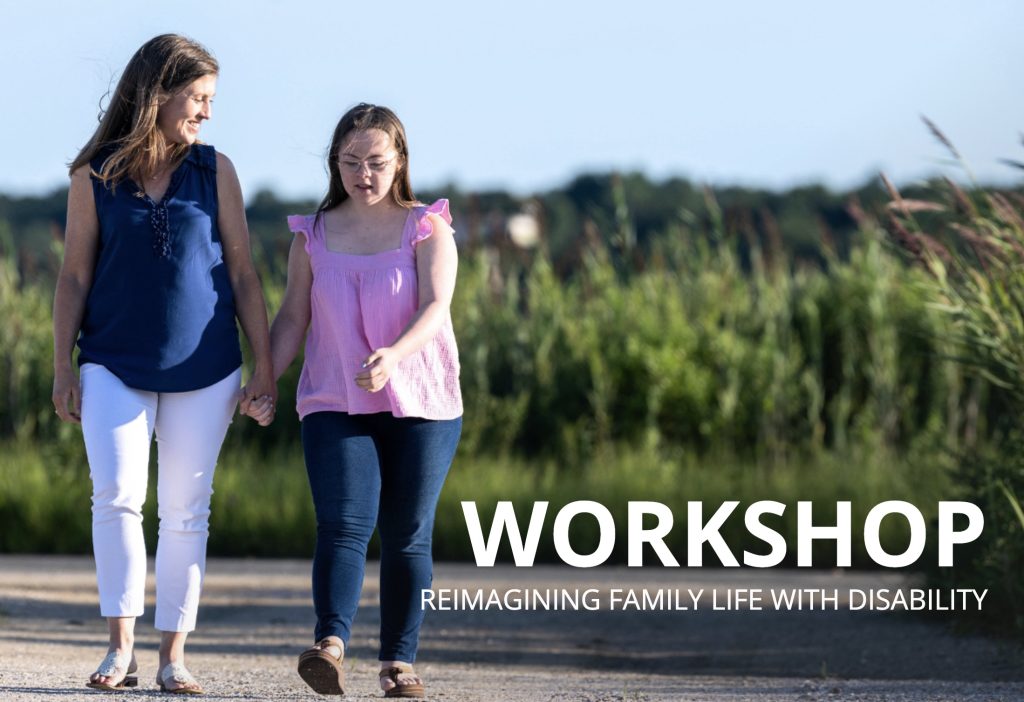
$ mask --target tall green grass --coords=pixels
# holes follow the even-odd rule
[[[511,257],[486,247],[463,255],[452,313],[460,348],[466,410],[463,440],[469,452],[581,461],[608,444],[722,453],[777,461],[808,450],[847,450],[867,441],[901,451],[923,436],[944,445],[956,445],[969,427],[971,437],[985,432],[986,415],[963,417],[971,390],[957,364],[946,359],[949,319],[928,304],[923,271],[906,266],[887,250],[877,229],[868,228],[845,259],[827,253],[825,269],[789,263],[781,252],[767,253],[728,239],[722,231],[695,229],[682,218],[642,256],[634,251],[628,261],[598,238],[587,245],[581,268],[565,278],[557,275],[544,249]],[[0,259],[0,309],[11,333],[0,351],[0,437],[47,442],[68,440],[70,428],[60,426],[51,407],[51,282],[20,280],[11,259]],[[301,362],[299,358],[282,380],[279,420],[267,430],[243,421],[230,433],[228,447],[257,445],[266,450],[296,444],[294,394]],[[263,282],[272,313],[280,303],[284,280],[269,278]]]
[[[976,391],[947,350],[951,320],[928,303],[927,271],[905,265],[888,250],[878,227],[865,226],[859,241],[842,258],[823,247],[824,267],[801,265],[780,252],[729,238],[709,192],[707,227],[686,212],[643,252],[631,240],[627,198],[617,198],[614,237],[591,236],[585,241],[579,269],[558,275],[543,244],[533,253],[486,247],[463,253],[452,313],[460,348],[466,413],[460,457],[439,511],[438,555],[465,559],[469,553],[458,500],[530,502],[548,498],[552,512],[567,501],[590,498],[609,503],[621,517],[627,499],[654,499],[671,505],[680,513],[686,500],[820,500],[824,505],[851,498],[860,511],[884,499],[907,499],[927,510],[945,493],[944,452],[985,434],[987,414],[963,411]],[[88,540],[88,477],[77,429],[56,423],[50,402],[50,284],[19,279],[12,263],[0,264],[0,308],[19,329],[17,342],[0,347],[0,363],[14,392],[0,398],[0,435],[6,443],[0,515],[0,550],[83,550]],[[298,449],[296,417],[290,412],[299,368],[297,361],[280,384],[282,411],[269,431],[241,419],[230,430],[216,484],[211,550],[216,554],[297,555],[310,544],[312,518]],[[264,284],[271,311],[279,304],[285,281],[268,276]],[[552,558],[551,544],[544,541],[541,556]],[[750,543],[736,531],[736,549]],[[779,526],[790,534],[789,516]]]
[[[786,514],[772,525],[788,542],[787,564],[795,564],[797,500],[814,500],[816,524],[834,523],[836,500],[853,501],[854,563],[860,566],[873,566],[864,550],[861,530],[866,512],[881,500],[904,499],[917,504],[928,519],[934,518],[937,501],[949,495],[942,457],[928,453],[897,455],[876,447],[804,457],[779,465],[750,462],[727,456],[716,457],[614,447],[588,463],[569,467],[556,461],[474,456],[463,450],[458,454],[439,503],[434,540],[436,558],[469,561],[473,557],[461,503],[475,501],[486,533],[498,501],[513,502],[524,534],[534,501],[549,501],[548,514],[538,552],[538,562],[558,562],[550,531],[557,510],[575,500],[594,500],[608,507],[617,523],[617,540],[610,562],[624,563],[626,555],[626,512],[629,499],[662,502],[674,511],[676,525],[665,541],[682,564],[686,558],[686,511],[689,500],[703,501],[705,519],[726,499],[742,502],[721,532],[738,559],[744,549],[764,553],[766,545],[750,536],[743,525],[742,511],[755,500],[772,499],[787,504]],[[254,449],[225,451],[218,465],[212,503],[209,551],[214,555],[309,558],[315,537],[314,516],[300,450],[262,452]],[[34,445],[6,443],[0,449],[0,552],[88,553],[91,548],[89,468],[81,458],[63,464]],[[572,540],[574,550],[586,554],[597,545],[596,523],[587,516],[573,521]],[[896,517],[885,522],[881,541],[890,552],[903,552],[908,540],[905,522]],[[143,523],[150,549],[156,544],[155,465],[150,467],[150,488]],[[815,552],[815,564],[822,568],[835,564],[834,548],[825,547]],[[704,562],[717,563],[710,550]],[[647,563],[659,564],[649,552]],[[511,558],[505,547],[502,558]]]
[[[824,448],[843,450],[865,441],[903,449],[923,434],[942,444],[957,442],[962,425],[958,414],[965,390],[960,369],[943,357],[944,318],[930,307],[919,284],[923,272],[905,268],[886,248],[878,232],[869,230],[847,260],[831,259],[827,269],[758,266],[745,272],[728,243],[711,241],[682,228],[666,234],[654,265],[640,271],[618,272],[603,248],[594,249],[579,272],[568,280],[559,279],[541,252],[526,269],[503,276],[483,254],[464,263],[453,307],[463,360],[463,387],[467,403],[466,440],[471,446],[529,455],[579,458],[608,441],[633,445],[681,447],[700,452],[719,451],[778,460],[791,453]]]

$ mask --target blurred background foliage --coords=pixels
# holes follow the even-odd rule
[[[450,199],[462,258],[452,316],[459,341],[466,412],[462,444],[439,510],[434,550],[440,558],[472,558],[458,501],[473,499],[487,521],[497,500],[512,500],[523,519],[534,500],[551,500],[550,514],[573,499],[596,499],[608,505],[624,529],[626,500],[650,498],[670,505],[678,517],[668,545],[684,560],[686,501],[704,500],[708,513],[722,501],[772,499],[793,505],[775,526],[794,545],[795,500],[814,499],[826,524],[838,499],[853,500],[857,532],[868,509],[884,499],[908,499],[934,521],[938,499],[967,499],[982,505],[987,521],[984,538],[958,553],[957,568],[932,572],[936,582],[993,590],[1011,628],[1024,629],[1019,578],[1024,552],[1024,464],[1018,418],[1024,415],[1024,242],[1022,189],[964,186],[940,178],[898,191],[881,178],[845,194],[810,185],[784,192],[701,187],[677,178],[655,183],[639,173],[581,175],[564,187],[524,198],[501,192],[464,193],[453,187],[419,195],[425,202],[442,195]],[[6,323],[0,373],[0,552],[89,552],[89,480],[79,430],[56,421],[50,400],[52,376],[51,303],[62,243],[66,190],[41,197],[0,197],[0,312]],[[268,430],[238,419],[229,433],[215,483],[211,551],[218,554],[308,557],[314,533],[293,405],[301,358],[280,381],[279,418]],[[285,215],[313,211],[314,201],[290,202],[264,190],[251,197],[246,211],[270,313],[281,303],[289,242]],[[722,531],[733,550],[765,551],[734,516]],[[907,525],[894,517],[884,522],[883,543],[894,554],[907,547]],[[572,526],[579,552],[596,541],[596,528],[583,517]],[[151,498],[146,525],[154,544],[156,506]],[[835,559],[825,544],[814,563],[826,568]],[[547,531],[539,555],[556,558]],[[871,566],[860,542],[854,564]],[[624,538],[612,558],[624,562]],[[932,543],[924,561],[935,561]]]

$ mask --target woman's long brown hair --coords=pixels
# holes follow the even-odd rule
[[[112,188],[128,177],[140,182],[155,173],[162,164],[179,162],[190,150],[187,144],[168,143],[157,127],[157,115],[160,107],[181,90],[202,76],[219,74],[219,64],[206,49],[196,42],[180,35],[164,34],[149,40],[135,53],[127,65],[106,110],[101,112],[99,127],[69,166],[69,174],[90,162],[104,149],[112,146],[113,150],[94,175]]]

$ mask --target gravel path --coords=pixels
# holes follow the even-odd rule
[[[896,612],[850,611],[843,596],[838,607],[799,611],[711,609],[712,592],[720,602],[740,589],[822,588],[837,592],[913,586],[899,575],[880,573],[601,568],[588,571],[554,567],[480,569],[463,564],[438,564],[434,590],[457,588],[502,595],[511,588],[595,590],[601,610],[428,611],[417,668],[427,681],[429,698],[445,702],[487,700],[518,702],[577,700],[596,702],[800,700],[1007,702],[1024,699],[1024,659],[1018,646],[985,638],[952,635],[948,618],[912,616]],[[209,565],[198,631],[189,640],[189,666],[207,688],[206,700],[317,700],[294,673],[295,654],[309,643],[312,620],[306,561],[213,560]],[[0,700],[99,700],[82,685],[103,655],[105,623],[99,618],[91,558],[0,556]],[[348,700],[381,699],[376,680],[377,586],[374,567],[368,573],[361,610],[347,656]],[[685,605],[689,590],[704,590],[698,610],[614,611],[610,609],[611,589],[680,592]],[[127,699],[162,697],[154,688],[157,639],[150,610],[136,629],[141,688],[121,695]]]

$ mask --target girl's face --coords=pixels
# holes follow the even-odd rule
[[[338,166],[344,188],[349,197],[362,204],[369,205],[375,204],[390,196],[392,186],[401,163],[399,155],[392,142],[391,138],[384,130],[374,129],[356,130],[344,139],[338,151]]]
[[[216,88],[217,75],[209,74],[194,81],[180,91],[167,102],[159,107],[157,115],[157,127],[169,143],[186,144],[193,144],[197,139],[202,122],[212,117],[212,103]]]

